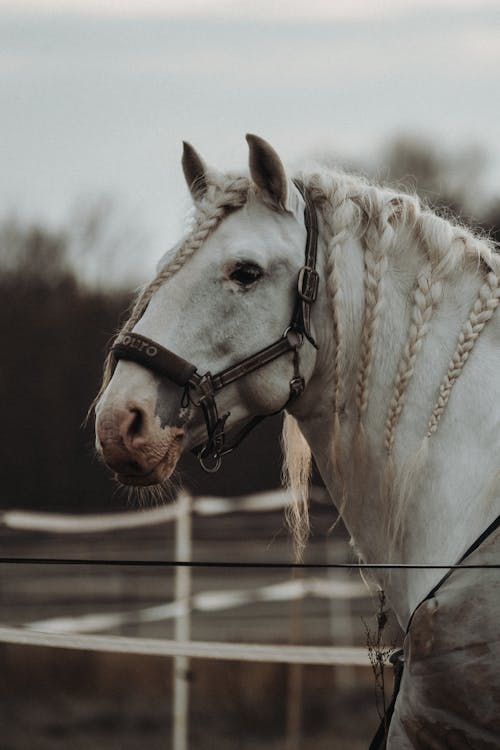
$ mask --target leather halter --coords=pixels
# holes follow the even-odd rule
[[[289,395],[286,402],[275,414],[280,412],[301,395],[305,387],[305,381],[300,373],[299,352],[305,338],[316,348],[318,348],[311,331],[311,307],[317,297],[319,282],[319,275],[316,269],[318,236],[317,215],[311,199],[303,184],[297,180],[293,180],[305,202],[304,216],[307,235],[305,251],[305,262],[298,275],[296,302],[290,324],[278,340],[239,362],[213,375],[209,372],[200,375],[196,366],[151,339],[134,332],[120,333],[111,350],[116,361],[122,359],[135,362],[185,388],[181,403],[184,408],[190,403],[202,408],[207,429],[207,443],[194,449],[203,470],[212,473],[221,467],[222,456],[234,450],[252,429],[269,414],[255,416],[241,428],[231,441],[227,440],[224,429],[230,411],[219,416],[214,395],[221,389],[289,352],[293,352],[293,375],[289,383]]]

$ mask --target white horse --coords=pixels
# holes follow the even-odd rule
[[[369,563],[454,564],[500,513],[500,318],[495,312],[500,300],[500,259],[491,243],[423,208],[416,197],[373,186],[356,177],[324,170],[300,175],[301,183],[290,180],[276,152],[263,139],[249,135],[250,177],[219,173],[207,167],[191,146],[184,144],[183,169],[197,209],[192,230],[160,262],[157,278],[142,292],[120,337],[130,356],[110,357],[96,408],[97,449],[123,484],[157,485],[170,476],[182,451],[204,442],[212,428],[210,455],[216,461],[224,429],[239,428],[249,418],[286,409],[284,428],[285,459],[296,500],[292,517],[299,544],[305,543],[307,524],[306,494],[311,452],[362,560]],[[375,574],[404,629],[412,621],[405,640],[405,670],[387,743],[388,748],[500,748],[500,574],[491,569],[454,571],[429,599],[425,599],[446,572],[438,569],[377,570]],[[305,199],[317,217],[319,292],[306,303],[311,320],[279,355],[222,386],[208,408],[216,411],[208,420],[199,385],[185,385],[193,370],[178,372],[193,362],[199,373],[219,373],[282,338],[291,321],[297,328],[297,283],[311,226],[305,226]],[[467,559],[466,564],[498,564],[499,532],[496,527]],[[134,349],[167,350],[167,370],[148,366],[148,354],[130,355]],[[305,386],[292,396],[291,383],[296,377]],[[172,364],[171,352],[186,360]],[[311,270],[307,282],[315,286]]]

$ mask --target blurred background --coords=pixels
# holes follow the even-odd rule
[[[428,204],[500,240],[500,156],[499,125],[500,9],[496,0],[281,0],[229,2],[205,0],[0,0],[0,316],[2,411],[1,507],[79,513],[134,509],[94,458],[92,428],[82,426],[86,411],[98,387],[105,349],[138,287],[153,274],[156,261],[180,236],[190,204],[180,165],[182,138],[190,141],[217,168],[246,168],[245,132],[255,132],[271,142],[291,169],[320,163],[352,169],[378,181],[419,193]],[[92,748],[169,747],[169,660],[78,655],[0,646],[5,680],[0,688],[3,749]],[[307,748],[313,735],[316,747],[364,748],[377,721],[370,673],[307,667],[302,678],[302,744],[292,747],[287,731],[287,669],[211,663],[193,669],[192,748],[230,747]],[[174,584],[164,575],[148,580],[117,572],[96,577],[86,573],[0,569],[1,621],[14,623],[99,608],[138,607],[167,599]],[[183,460],[177,482],[196,495],[236,496],[277,488],[280,483],[279,420],[273,420],[228,459],[220,475],[202,475],[190,456]],[[198,520],[193,533],[195,559],[291,559],[281,511],[251,518],[237,512],[227,519]],[[2,553],[162,558],[172,556],[171,531],[103,539],[90,537],[71,543],[49,536],[0,530]],[[227,620],[198,620],[197,638],[287,641],[291,637],[280,606],[270,610],[240,609]],[[363,643],[367,635],[361,618],[369,618],[376,606],[369,600],[350,611],[351,635],[336,638],[329,601],[305,606],[294,639],[309,643]],[[328,534],[337,514],[325,502],[313,504],[313,533],[308,560],[348,559],[350,553],[342,526]],[[227,573],[196,585],[234,588],[244,584]],[[140,633],[169,636],[168,625]],[[396,626],[388,640],[401,638]]]

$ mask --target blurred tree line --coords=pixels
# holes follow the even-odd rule
[[[1,508],[25,507],[74,511],[109,510],[127,505],[126,493],[118,492],[94,455],[92,425],[82,427],[86,411],[98,388],[106,346],[130,303],[131,290],[88,285],[78,276],[72,258],[76,241],[70,230],[55,231],[39,226],[25,226],[7,219],[0,228],[0,296],[1,302],[0,331],[3,354],[0,360],[0,379],[3,397],[2,421]],[[416,191],[439,212],[452,212],[500,242],[500,194],[478,204],[477,195],[485,163],[483,154],[474,148],[457,154],[444,154],[430,144],[406,137],[393,141],[371,171],[380,180]],[[243,449],[228,457],[223,471],[216,475],[203,475],[193,457],[187,455],[181,462],[180,477],[195,493],[240,494],[278,485],[280,465],[278,436],[281,421],[275,418],[252,435]],[[101,208],[79,234],[80,252],[88,248],[95,255],[107,231],[106,211]],[[130,252],[126,232],[120,237],[120,253]]]
[[[370,170],[379,180],[404,191],[416,192],[426,204],[445,217],[456,217],[473,229],[481,231],[495,241],[500,241],[500,192],[493,195],[487,191],[483,185],[483,178],[488,162],[486,153],[478,146],[467,147],[459,151],[448,151],[427,140],[408,136],[400,136],[390,142],[382,152],[375,168]]]
[[[119,314],[128,303],[128,294],[124,292],[105,293],[82,288],[68,262],[68,238],[64,232],[55,232],[36,226],[24,227],[8,221],[2,228],[0,235],[2,270],[0,281],[3,312],[0,318],[0,334],[4,346],[0,369],[3,398],[1,487],[2,491],[2,507],[31,507],[56,508],[85,506],[91,502],[94,492],[102,492],[103,482],[92,466],[91,438],[89,432],[81,429],[86,410],[99,379],[103,350],[117,322]]]

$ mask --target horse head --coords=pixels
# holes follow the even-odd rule
[[[196,208],[194,227],[160,262],[157,276],[144,290],[111,353],[108,376],[96,405],[96,443],[99,454],[124,485],[158,485],[172,474],[182,452],[204,443],[205,461],[219,462],[226,430],[237,430],[250,419],[278,412],[304,390],[313,373],[316,357],[314,325],[300,316],[302,301],[297,295],[297,281],[317,287],[318,276],[311,270],[305,283],[300,271],[304,266],[304,250],[309,236],[304,217],[306,207],[303,190],[289,178],[276,152],[260,137],[248,135],[250,178],[221,174],[206,166],[194,148],[185,142],[182,162],[184,174]],[[228,373],[236,363],[251,363],[213,393],[215,373]],[[260,362],[251,358],[274,343],[276,355]],[[207,388],[213,392],[207,399]]]

